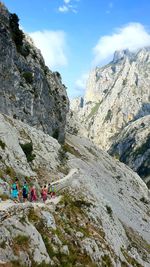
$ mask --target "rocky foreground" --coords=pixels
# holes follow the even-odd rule
[[[145,184],[140,177],[122,163],[112,158],[106,153],[97,148],[92,142],[87,139],[67,134],[65,144],[61,147],[56,140],[40,131],[35,129],[9,117],[1,115],[1,122],[2,127],[0,133],[1,179],[7,183],[10,183],[14,174],[19,178],[21,184],[27,175],[32,175],[30,183],[35,184],[38,191],[38,185],[47,182],[56,181],[57,197],[54,201],[50,200],[45,204],[41,203],[40,198],[38,203],[24,203],[14,204],[10,199],[0,202],[0,221],[1,225],[0,230],[0,266],[8,267],[27,266],[118,266],[137,266],[150,267],[150,211],[149,192]],[[29,139],[32,144],[32,154],[36,156],[30,158],[21,144],[29,143]],[[0,196],[4,200],[4,194]]]

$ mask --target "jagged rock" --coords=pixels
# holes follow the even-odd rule
[[[43,175],[50,176],[50,172],[55,172],[60,162],[59,154],[60,146],[58,142],[53,138],[46,134],[41,131],[27,125],[21,122],[11,118],[5,115],[0,115],[0,140],[3,145],[0,145],[0,155],[1,159],[0,163],[0,167],[7,172],[11,172],[13,170],[17,175],[24,176],[37,176],[37,173],[43,177]],[[23,144],[27,146],[28,151],[22,146]]]
[[[61,89],[55,90],[60,81],[59,73],[53,74],[46,69],[42,58],[38,51],[31,44],[22,34],[15,23],[15,29],[21,38],[19,48],[14,30],[14,20],[12,26],[12,18],[16,20],[15,16],[10,15],[6,8],[0,3],[0,45],[3,62],[0,66],[0,70],[2,74],[1,82],[2,100],[1,107],[5,115],[0,115],[0,167],[3,181],[10,183],[12,177],[16,175],[20,177],[21,186],[23,181],[22,176],[30,176],[29,184],[35,183],[38,188],[41,182],[52,182],[52,175],[56,188],[56,192],[61,195],[40,204],[40,197],[36,203],[15,203],[10,200],[0,202],[0,265],[15,267],[19,265],[34,266],[64,266],[70,264],[70,266],[114,266],[118,267],[130,266],[150,267],[150,223],[149,192],[147,187],[140,177],[128,167],[114,159],[94,145],[91,141],[84,137],[67,134],[64,146],[61,147],[57,141],[48,135],[15,119],[20,119],[57,137],[61,142],[64,138],[64,129],[66,112],[68,108],[67,100],[64,96],[64,87],[60,84]],[[79,111],[82,115],[75,127],[70,128],[70,132],[77,128],[80,134],[82,133],[78,123],[82,122],[82,132],[86,126],[86,134],[96,139],[96,134],[99,133],[99,139],[96,143],[101,144],[103,139],[103,147],[109,147],[115,134],[120,132],[124,126],[131,123],[131,119],[136,119],[147,114],[149,110],[148,100],[149,92],[145,84],[149,84],[148,76],[140,78],[139,74],[148,75],[149,53],[148,49],[139,51],[136,56],[126,51],[116,53],[114,62],[104,68],[95,70],[93,88],[86,96],[86,101],[81,110],[81,102],[77,102]],[[134,117],[130,118],[122,113],[129,110],[130,104]],[[135,86],[137,97],[134,98],[131,93],[132,82]],[[59,103],[60,99],[66,103]],[[142,106],[145,100],[147,105]],[[63,110],[58,113],[59,108]],[[139,131],[137,137],[141,136]]]
[[[46,222],[46,224],[47,228],[51,228],[55,230],[56,230],[56,226],[55,221],[53,215],[46,211],[42,211],[42,214],[43,218]]]
[[[112,155],[129,166],[142,177],[147,184],[150,182],[150,115],[143,117],[130,124],[121,131],[115,142],[110,149],[109,152]]]
[[[47,263],[47,264],[51,262],[50,258],[46,250],[46,248],[42,238],[40,234],[37,230],[32,223],[27,220],[26,217],[32,206],[31,204],[27,204],[23,206],[23,204],[18,204],[15,209],[13,202],[7,210],[8,216],[1,221],[0,236],[0,260],[6,263],[12,261],[20,261],[21,265],[26,264],[26,266],[31,266],[31,260],[39,264],[43,262]],[[1,215],[1,208],[0,213]],[[22,217],[21,215],[22,212]]]
[[[104,67],[96,68],[90,73],[87,85],[83,108],[79,108],[79,105],[77,101],[77,108],[75,105],[71,105],[75,111],[76,121],[82,125],[82,133],[79,128],[78,135],[83,135],[91,139],[103,149],[108,150],[115,140],[117,135],[129,124],[139,118],[150,114],[150,78],[149,74],[150,70],[150,48],[144,48],[135,53],[130,53],[128,50],[115,52],[114,60]],[[85,129],[83,132],[83,126]]]
[[[82,109],[84,105],[84,101],[83,97],[78,97],[74,99],[73,99],[70,104],[70,109],[78,112],[80,109],[81,107]]]
[[[32,40],[27,36],[22,33],[19,29],[17,18],[14,14],[10,14],[3,4],[1,4],[0,9],[0,84],[0,112],[22,121],[30,125],[42,130],[62,142],[64,141],[64,132],[66,120],[66,115],[68,111],[68,98],[66,92],[66,88],[61,81],[61,77],[59,73],[50,71],[45,65],[43,58],[40,52],[33,44]]]
[[[68,165],[71,170],[69,174],[55,182],[57,190],[62,194],[62,198],[51,199],[52,203],[56,208],[52,208],[50,202],[44,203],[33,203],[14,204],[13,201],[4,201],[0,203],[0,210],[1,232],[2,230],[0,245],[0,260],[7,263],[13,260],[20,260],[20,256],[25,261],[27,266],[31,266],[32,261],[39,262],[52,262],[49,264],[61,266],[61,264],[75,262],[78,267],[80,264],[90,266],[94,263],[98,266],[102,266],[108,263],[117,267],[121,267],[123,263],[127,265],[134,266],[140,264],[145,267],[149,267],[150,262],[149,251],[150,238],[148,234],[150,222],[150,212],[148,203],[144,200],[149,199],[149,193],[145,184],[140,177],[122,163],[112,158],[105,152],[97,148],[90,140],[76,136],[71,135],[67,135],[65,144],[67,156],[66,160]],[[22,233],[31,239],[30,246],[26,249],[22,246],[19,247],[19,255],[15,255],[12,244],[16,239],[16,237]],[[26,244],[27,238],[24,238],[24,245]],[[41,132],[34,129],[37,133],[41,134]],[[31,258],[31,250],[34,259]],[[10,234],[13,230],[14,235]],[[1,247],[5,246],[5,250]],[[67,247],[62,247],[67,244]],[[12,126],[17,128],[16,125]],[[30,129],[31,127],[25,126]],[[40,242],[39,246],[37,242]]]
[[[69,250],[67,245],[63,245],[65,246],[62,246],[61,251],[62,254],[69,255]]]

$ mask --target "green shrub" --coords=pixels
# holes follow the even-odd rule
[[[33,80],[33,77],[32,72],[28,71],[27,71],[23,73],[23,76],[27,83],[32,84]]]
[[[36,156],[35,154],[32,154],[33,150],[33,145],[31,141],[30,143],[22,144],[20,144],[20,145],[26,156],[28,162],[32,162]]]
[[[125,86],[127,83],[127,79],[126,77],[123,81],[122,85]]]
[[[30,46],[28,45],[23,45],[20,52],[21,52],[22,55],[26,58],[30,53]]]
[[[4,201],[10,198],[9,197],[7,194],[0,194],[0,199],[2,199]]]
[[[97,113],[100,106],[101,102],[97,102],[99,103],[96,103],[94,107],[92,108],[90,113],[87,118],[88,119],[89,119],[95,115]]]
[[[106,208],[109,215],[112,216],[112,210],[110,206],[106,205]]]
[[[16,244],[22,247],[23,246],[27,246],[28,248],[29,244],[29,239],[31,239],[27,236],[23,235],[17,235],[14,239],[15,244]]]
[[[104,121],[106,122],[106,121],[110,120],[111,121],[113,114],[112,116],[112,111],[109,109],[106,116]]]
[[[114,265],[112,263],[110,256],[105,254],[106,255],[102,256],[102,266],[109,267],[113,267]]]
[[[62,147],[64,151],[69,153],[72,154],[78,158],[81,158],[82,157],[78,150],[77,151],[74,147],[67,143],[65,143]]]
[[[23,44],[24,32],[23,34],[22,30],[19,29],[19,20],[18,16],[14,13],[15,14],[10,14],[9,20],[12,36],[12,37],[16,45],[18,52],[20,52]]]
[[[14,169],[11,167],[7,166],[5,171],[7,175],[11,176],[9,177],[14,177],[16,175]]]
[[[1,139],[0,142],[0,147],[4,150],[6,145]]]
[[[6,241],[2,241],[0,244],[0,248],[5,249],[7,245],[6,246]]]
[[[37,223],[39,220],[40,219],[38,215],[35,211],[34,209],[30,209],[29,213],[28,214],[28,220],[33,223]]]

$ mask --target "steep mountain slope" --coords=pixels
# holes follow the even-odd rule
[[[85,138],[71,135],[67,135],[64,146],[61,148],[56,140],[38,130],[6,116],[1,116],[1,123],[3,131],[0,132],[1,174],[2,181],[10,184],[12,173],[6,173],[9,167],[15,171],[21,183],[26,179],[29,183],[33,183],[37,186],[45,181],[50,182],[53,180],[59,180],[56,187],[57,193],[61,196],[54,201],[50,200],[45,204],[39,202],[35,203],[15,204],[9,200],[0,203],[0,218],[1,222],[0,233],[0,259],[2,266],[58,266],[107,266],[127,267],[131,266],[150,267],[150,235],[149,237],[150,226],[149,191],[140,177],[122,163],[112,158],[105,152],[96,147],[92,142]],[[34,158],[28,163],[24,148],[19,145],[30,141],[33,145],[32,155],[35,154]],[[10,139],[10,134],[5,134],[9,129],[13,136],[14,145]],[[44,178],[43,180],[38,168],[38,164],[44,172]],[[29,174],[35,176],[30,178],[23,177]]]
[[[78,121],[80,120],[81,124],[85,126],[85,136],[87,136],[102,148],[108,150],[113,143],[117,136],[127,125],[141,117],[143,117],[150,114],[150,48],[145,48],[140,50],[135,54],[128,51],[128,50],[116,52],[113,61],[109,64],[103,67],[94,69],[91,73],[89,77],[83,108],[80,108],[78,114]]]
[[[0,4],[0,112],[25,122],[37,128],[42,130],[62,142],[64,141],[64,131],[66,120],[66,114],[68,111],[68,99],[65,86],[61,83],[61,75],[57,72],[54,73],[47,68],[39,50],[34,47],[32,40],[19,29],[18,18],[15,14],[10,14],[3,4]]]
[[[142,177],[146,183],[150,185],[150,115],[143,117],[130,124],[120,133],[115,142],[109,150],[110,154],[116,157],[121,161],[128,165]]]

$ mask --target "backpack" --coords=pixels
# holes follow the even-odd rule
[[[55,192],[55,186],[53,184],[51,187],[51,192]]]
[[[27,194],[27,190],[26,186],[23,186],[23,195],[26,195]]]
[[[12,190],[17,190],[17,186],[15,182],[12,186]]]

